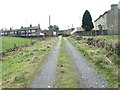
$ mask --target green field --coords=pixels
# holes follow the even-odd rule
[[[0,42],[0,46],[2,46],[0,49],[0,51],[6,51],[6,50],[14,47],[14,45],[19,46],[30,43],[35,41],[35,39],[19,38],[20,37],[0,37],[0,39],[2,42],[1,44]]]
[[[37,70],[41,67],[44,61],[56,43],[58,39],[52,38],[50,38],[44,41],[37,41],[34,45],[26,47],[22,47],[15,51],[7,53],[7,55],[2,57],[2,62],[0,60],[0,64],[2,63],[2,65],[1,64],[0,69],[2,66],[2,71],[1,73],[0,71],[0,76],[2,72],[2,86],[4,88],[24,88],[28,86],[31,82],[34,77],[34,75],[36,75]],[[1,86],[1,81],[0,84]]]

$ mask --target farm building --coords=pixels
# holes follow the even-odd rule
[[[20,27],[22,28],[18,31],[18,35],[25,36],[40,36],[41,30],[40,25],[36,26],[29,25],[31,26],[29,27]]]
[[[120,28],[119,22],[120,18],[120,9],[118,8],[118,4],[113,4],[112,3],[111,8],[110,10],[105,12],[104,14],[99,16],[99,18],[94,21],[95,25],[95,30],[108,30],[108,34],[118,34],[118,31]]]

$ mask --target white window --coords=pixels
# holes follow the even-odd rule
[[[1,34],[4,35],[3,31]]]
[[[30,32],[28,31],[30,30],[26,30],[26,33]]]
[[[10,32],[10,34],[13,34],[15,32]]]
[[[25,33],[25,31],[21,31],[21,33]]]
[[[32,34],[32,36],[36,36],[36,34]]]
[[[5,35],[7,35],[7,32],[5,32]]]
[[[17,34],[16,30],[14,33]]]
[[[32,30],[32,32],[36,32],[36,30]]]
[[[113,25],[109,25],[109,29],[112,30],[113,30]]]

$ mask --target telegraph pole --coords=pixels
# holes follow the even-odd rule
[[[51,20],[50,22],[51,18],[49,14],[49,27],[51,22]]]
[[[73,25],[72,23],[72,27],[73,29]]]
[[[49,29],[50,31],[51,19],[50,14],[49,16]],[[53,33],[52,30],[50,32],[52,37]]]

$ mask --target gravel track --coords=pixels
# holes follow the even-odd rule
[[[80,88],[107,88],[107,84],[105,82],[97,73],[91,66],[87,60],[85,60],[85,59],[77,49],[75,49],[75,48],[65,37],[64,39],[68,48],[69,53],[71,54],[71,58],[74,66],[73,68],[77,70],[75,70],[76,74],[78,74],[78,80],[80,84]],[[61,40],[58,41],[58,42],[51,52],[48,57],[43,64],[42,68],[40,69],[30,87],[31,88],[54,88],[54,81],[56,77],[55,74],[56,76],[56,68],[57,60],[59,53],[60,46],[61,42]]]
[[[71,58],[72,58],[74,63],[72,64],[75,64],[76,70],[79,72],[77,72],[80,76],[79,80],[80,80],[81,85],[80,88],[107,88],[107,84],[105,82],[97,73],[91,66],[87,60],[85,60],[85,59],[78,50],[77,51],[65,37],[64,39],[66,43],[68,48],[69,48],[69,52],[71,53]]]
[[[59,50],[61,42],[61,40],[58,41],[58,42],[51,52],[48,57],[43,64],[42,68],[40,69],[35,78],[30,87],[31,88],[52,88],[54,84],[55,75],[56,67],[57,58],[59,54]]]

